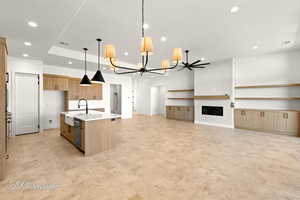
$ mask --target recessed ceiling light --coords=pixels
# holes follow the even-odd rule
[[[200,58],[201,61],[204,61],[205,59],[205,57]]]
[[[144,23],[143,27],[144,29],[148,29],[150,27],[149,24],[145,23]]]
[[[23,57],[28,57],[30,55],[27,54],[23,54]]]
[[[162,38],[161,36],[161,41],[164,42],[168,39],[167,38],[163,36]]]
[[[108,67],[103,67],[104,70],[108,69],[106,68]]]
[[[237,6],[235,6],[231,8],[230,11],[232,13],[237,13],[238,12],[240,8]]]
[[[24,45],[28,46],[32,46],[33,45],[29,42],[24,42]]]
[[[127,56],[130,54],[128,52],[124,52],[124,55]]]
[[[68,64],[71,65],[72,63],[72,61],[68,61]]]
[[[37,23],[33,21],[30,21],[26,24],[29,24],[27,25],[34,28],[38,27],[38,24]]]
[[[253,46],[253,50],[254,50],[258,49],[258,46]]]

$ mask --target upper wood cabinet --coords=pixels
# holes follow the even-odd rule
[[[43,77],[43,86],[44,90],[51,90],[68,91],[69,89],[69,79],[68,77],[56,75],[44,74]]]
[[[80,79],[78,78],[70,78],[69,81],[69,89],[68,94],[69,100],[78,100],[82,98],[84,98],[90,100],[102,100],[102,84],[98,84],[94,83],[90,86],[80,86]]]
[[[67,91],[67,99],[70,100],[78,100],[84,98],[90,100],[101,100],[103,99],[102,94],[102,84],[98,84],[94,83],[93,82],[91,86],[80,86],[80,80],[82,79],[70,77],[57,75],[44,74],[43,76],[44,84],[44,90],[52,90]]]
[[[262,131],[278,133],[287,135],[300,136],[300,112],[296,111],[287,111],[265,110],[259,110],[239,109],[235,109],[235,128],[239,128]]]

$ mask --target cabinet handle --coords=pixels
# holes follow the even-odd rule
[[[286,113],[286,119],[288,119],[288,113]]]

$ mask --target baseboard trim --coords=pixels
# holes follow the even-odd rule
[[[233,129],[234,127],[233,126],[220,124],[215,123],[211,123],[196,121],[193,122],[196,124],[205,125],[210,126],[214,126],[218,127],[229,128]]]

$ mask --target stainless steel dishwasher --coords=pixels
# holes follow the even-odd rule
[[[81,124],[80,120],[76,119],[74,119],[74,124],[75,140],[75,146],[79,148],[81,148]]]

